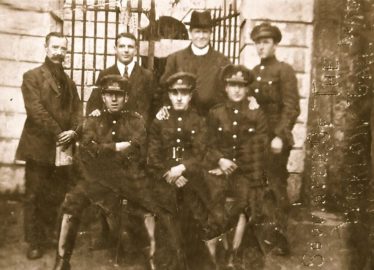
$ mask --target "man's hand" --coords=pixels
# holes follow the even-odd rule
[[[219,168],[214,168],[216,169],[209,170],[208,173],[211,174],[218,176],[222,175],[225,173]]]
[[[248,96],[249,105],[248,106],[249,110],[255,110],[259,108],[260,106],[257,101],[255,97],[251,96]]]
[[[183,164],[179,164],[179,165],[173,167],[167,172],[162,176],[166,179],[166,181],[169,183],[174,183],[182,174],[186,169],[186,168]]]
[[[156,115],[156,118],[159,120],[164,120],[168,119],[170,115],[168,109],[170,109],[166,106],[163,106],[158,112]]]
[[[232,161],[228,159],[222,158],[219,161],[219,166],[221,170],[222,170],[224,174],[229,175],[236,169],[237,169],[237,165]]]
[[[187,184],[188,180],[189,179],[186,179],[183,175],[181,176],[175,181],[175,185],[179,188],[180,188]]]
[[[281,153],[283,146],[283,142],[281,138],[277,137],[275,137],[271,142],[271,150],[274,154],[278,154]]]
[[[96,109],[90,113],[89,116],[98,117],[101,115],[101,111],[98,109]]]
[[[129,142],[119,142],[115,144],[115,150],[116,152],[120,152],[125,150],[132,144]]]
[[[66,130],[68,131],[64,131],[59,134],[58,133],[57,140],[57,146],[66,144],[70,143],[72,139],[76,136],[76,132],[72,130]]]

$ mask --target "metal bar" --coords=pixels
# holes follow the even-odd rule
[[[86,45],[85,47],[86,35],[86,29],[87,11],[86,12],[85,7],[87,4],[87,0],[83,0],[83,30],[82,49],[82,63],[81,88],[81,100],[84,100],[84,95],[85,77],[85,51]]]
[[[131,9],[131,0],[127,0],[127,4],[126,11],[128,17],[127,26],[126,25],[127,32],[130,32],[130,26],[129,21],[130,23]]]
[[[220,51],[221,43],[220,39],[221,33],[221,23],[219,23],[218,26],[218,36],[217,41],[218,43],[217,50]],[[222,10],[220,9],[219,8],[218,17],[219,19],[221,16],[221,14]]]
[[[139,32],[141,22],[142,6],[142,0],[138,0],[138,4],[137,8],[138,12],[137,13],[138,17],[137,32],[137,44],[138,42],[137,51],[137,62],[140,63],[140,47],[139,43],[140,39],[140,30]]]
[[[71,60],[70,58],[71,66],[70,76],[73,80],[74,60],[74,53],[75,45],[74,47],[75,38],[74,40],[75,32],[75,9],[76,5],[75,1],[77,0],[72,0],[72,7],[71,5],[72,13],[72,22],[71,39]]]
[[[212,47],[215,48],[215,44],[216,40],[215,41],[216,33],[216,26],[214,22],[213,31],[213,38]],[[216,17],[216,8],[214,8],[213,11],[213,20],[215,23]]]
[[[234,63],[234,59],[235,55],[231,55],[231,47],[232,39],[231,41],[232,26],[232,22],[231,24],[232,19],[230,18],[228,18],[229,23],[228,28],[229,29],[228,36],[228,53],[229,59],[232,58],[232,62]],[[229,8],[229,16],[232,12],[232,6],[230,3]]]
[[[109,5],[109,0],[105,0],[105,28],[104,35],[105,39],[104,44],[104,66],[103,68],[105,69],[107,65],[107,56],[106,56],[108,48],[107,42],[108,38],[108,20],[109,10],[108,3]]]
[[[94,35],[93,39],[94,41],[93,48],[94,46],[93,63],[93,84],[96,84],[96,61],[97,41],[97,10],[96,6],[98,5],[98,0],[95,0],[94,19]]]
[[[226,0],[224,0],[224,13],[223,28],[223,48],[222,52],[225,56],[226,55],[225,51],[226,47]]]
[[[239,64],[240,57],[240,53],[239,51],[237,58],[236,55],[236,50],[237,46],[239,50],[240,45],[240,25],[238,28],[238,16],[236,16],[234,17],[235,31],[235,36],[234,41],[235,39],[234,47],[234,51],[233,53],[236,58],[237,61],[236,62],[234,61],[235,64]],[[237,33],[239,33],[239,41],[237,38]]]

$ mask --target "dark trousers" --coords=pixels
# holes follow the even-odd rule
[[[290,204],[289,203],[287,191],[287,181],[289,174],[287,170],[287,166],[288,160],[290,153],[291,148],[285,147],[281,153],[277,154],[269,153],[269,159],[267,165],[267,175],[269,187],[275,197],[276,217],[277,222],[283,232],[286,232],[287,226],[288,216]]]
[[[26,161],[25,174],[25,182],[26,192],[24,202],[24,219],[25,241],[33,245],[42,245],[47,241],[56,236],[57,225],[56,222],[60,205],[62,202],[66,193],[73,183],[71,175],[72,166],[67,166],[57,167],[53,165],[43,164],[30,160]]]

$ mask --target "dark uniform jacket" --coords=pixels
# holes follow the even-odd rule
[[[138,112],[142,115],[147,125],[152,118],[151,113],[151,104],[155,89],[155,84],[152,72],[142,67],[136,62],[134,68],[130,75],[129,80],[132,87],[131,93],[129,96],[129,100],[130,102],[126,105],[126,109]],[[96,88],[93,91],[87,103],[86,111],[88,115],[96,109],[103,109],[103,104],[100,89]],[[116,64],[106,69],[101,71],[97,80],[96,85],[99,85],[102,78],[107,75],[121,75]]]
[[[16,154],[16,159],[21,160],[32,160],[44,163],[55,164],[56,147],[57,135],[66,130],[74,130],[79,133],[81,118],[81,105],[75,84],[65,73],[69,98],[65,107],[62,107],[61,102],[62,94],[61,89],[56,83],[46,64],[44,64],[23,74],[22,92],[24,100],[27,116]]]
[[[138,113],[127,111],[123,111],[116,114],[111,114],[104,110],[99,117],[89,117],[84,125],[82,139],[80,145],[79,158],[77,159],[85,181],[90,181],[97,182],[117,192],[124,192],[129,196],[145,183],[146,144],[146,133],[143,118]],[[131,142],[131,145],[125,151],[119,152],[115,151],[115,142]]]
[[[271,138],[278,136],[289,146],[293,145],[292,129],[300,112],[299,97],[297,86],[297,80],[293,68],[289,65],[283,62],[278,61],[274,56],[263,60],[252,70],[255,76],[255,80],[251,85],[251,89],[250,94],[255,97],[267,116],[270,135]]]
[[[230,63],[229,59],[219,52],[216,51],[211,47],[206,55],[200,56],[194,55],[190,45],[189,47],[174,53],[168,56],[164,73],[159,81],[163,83],[172,75],[180,71],[189,72],[196,75],[196,94],[193,101],[200,115],[206,116],[210,108],[216,104],[223,101],[224,97],[219,89],[218,80],[219,82],[219,74],[222,68]]]
[[[248,107],[249,103],[246,99],[239,103],[234,103],[227,101],[226,103],[217,105],[210,110],[208,118],[208,148],[205,157],[205,163],[208,170],[218,168],[218,162],[220,158],[225,158],[231,160],[238,165],[238,172],[246,174],[250,180],[250,187],[264,184],[264,176],[267,148],[267,123],[265,115],[261,109],[251,110]]]

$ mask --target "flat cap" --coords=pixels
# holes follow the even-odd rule
[[[226,66],[225,67],[222,72],[222,78],[224,83],[241,83],[247,85],[253,82],[254,78],[254,76],[251,71],[244,66],[242,65],[236,65],[230,64]]]
[[[107,75],[102,78],[100,82],[100,86],[102,94],[103,93],[111,92],[118,93],[122,93],[129,92],[131,88],[130,84],[127,78],[123,77],[119,75]]]
[[[255,41],[259,39],[260,38],[273,38],[273,39],[275,43],[279,43],[281,41],[282,37],[282,35],[280,29],[276,26],[274,26],[270,24],[265,22],[266,23],[261,23],[261,24],[254,27],[250,35],[252,40]]]
[[[166,81],[166,84],[168,88],[168,90],[188,90],[192,91],[195,88],[196,84],[196,77],[194,74],[186,72],[177,72],[169,77]]]

